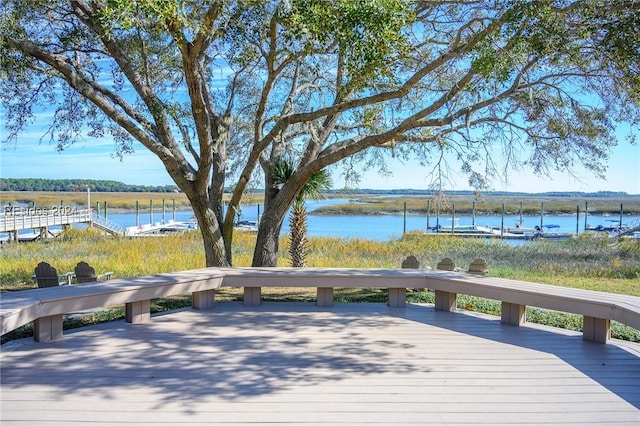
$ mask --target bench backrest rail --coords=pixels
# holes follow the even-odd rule
[[[4,334],[32,321],[36,321],[35,328],[41,330],[41,336],[35,335],[36,340],[52,340],[62,336],[62,314],[120,304],[125,304],[128,322],[135,323],[147,321],[150,315],[150,300],[173,295],[192,293],[194,308],[207,308],[212,306],[213,292],[222,285],[223,276],[210,268],[194,270],[125,279],[118,279],[77,285],[43,288],[3,294],[0,300],[0,333]],[[51,324],[45,327],[41,323]]]
[[[454,310],[457,294],[464,294],[502,301],[502,323],[520,325],[525,322],[525,306],[531,306],[584,315],[584,339],[606,342],[610,334],[610,321],[614,320],[640,330],[640,298],[636,297],[569,288],[449,271],[422,269],[359,269],[337,268],[205,268],[195,270],[127,279],[118,279],[96,283],[38,289],[4,294],[0,300],[0,332],[4,334],[31,321],[36,321],[36,340],[52,340],[62,336],[62,315],[66,313],[124,303],[126,308],[126,320],[133,323],[149,321],[149,300],[170,295],[192,293],[194,309],[205,309],[213,307],[214,291],[221,286],[244,287],[246,305],[260,305],[261,287],[317,287],[317,305],[327,307],[333,306],[333,288],[389,288],[389,306],[404,307],[406,288],[426,288],[436,291],[435,309],[447,311]]]

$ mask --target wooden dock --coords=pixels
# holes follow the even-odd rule
[[[8,210],[0,214],[0,233],[8,233],[11,237],[4,240],[20,241],[23,240],[33,240],[49,236],[54,236],[60,231],[51,231],[52,227],[64,228],[76,224],[85,224],[96,227],[106,232],[113,234],[124,234],[124,228],[119,225],[98,216],[90,209],[79,209],[67,207],[61,207],[52,209],[38,208],[29,208],[12,210]],[[38,232],[30,232],[27,236],[21,237],[20,231],[26,230],[36,231]]]
[[[436,311],[432,305],[412,305],[395,309],[382,304],[338,304],[326,309],[307,303],[266,303],[251,308],[236,302],[222,302],[207,311],[184,310],[155,317],[151,323],[136,325],[114,322],[71,331],[61,340],[44,344],[25,339],[4,344],[1,353],[1,422],[3,426],[23,424],[52,425],[68,424],[135,425],[182,424],[284,425],[457,424],[640,424],[640,345],[612,340],[606,345],[583,340],[582,334],[528,324],[518,327],[500,324],[499,318],[461,311],[449,312]]]
[[[92,220],[92,213],[90,209],[62,209],[57,210],[38,208],[29,208],[16,211],[16,212],[11,211],[0,214],[0,232],[9,232],[32,229],[38,229],[47,228],[55,226],[63,226],[78,223],[90,223]]]

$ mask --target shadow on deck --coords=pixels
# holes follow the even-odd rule
[[[39,421],[54,423],[80,421],[147,423],[167,422],[184,424],[204,422],[254,424],[270,422],[304,424],[434,423],[483,423],[488,424],[617,422],[635,424],[640,420],[640,345],[615,342],[605,345],[584,341],[580,333],[551,331],[537,326],[509,327],[492,317],[469,313],[435,311],[432,306],[410,305],[405,308],[390,308],[382,304],[337,304],[331,309],[304,303],[269,303],[249,308],[233,302],[224,302],[209,311],[186,310],[158,316],[148,325],[109,323],[69,332],[63,340],[40,345],[25,338],[2,346],[2,425]]]

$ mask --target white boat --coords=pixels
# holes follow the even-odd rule
[[[523,219],[515,220],[515,225],[509,226],[504,227],[504,232],[508,234],[522,235],[529,234],[533,234],[539,231],[539,227],[527,227],[523,226]],[[501,228],[500,226],[493,226],[492,229],[496,231],[500,232]]]
[[[248,221],[244,220],[246,221],[241,221],[237,222],[234,225],[234,230],[240,231],[243,232],[257,232],[258,230],[257,223],[254,221]]]
[[[594,227],[588,226],[587,229],[588,231],[597,232],[605,232],[613,236],[626,232],[632,229],[632,225],[628,224],[621,224],[620,220],[614,219],[607,220],[611,223],[603,225],[601,224]]]
[[[558,229],[561,227],[556,224],[548,224],[541,227],[536,225],[535,230],[536,230],[532,236],[532,238],[550,239],[559,240],[574,238],[575,234],[563,232],[553,231],[552,230]]]
[[[434,232],[441,233],[466,234],[496,234],[491,228],[487,227],[479,226],[471,224],[467,224],[461,225],[458,219],[455,219],[451,225],[438,225],[430,229]]]
[[[197,229],[197,225],[192,222],[182,222],[170,220],[166,223],[157,222],[154,224],[144,224],[136,226],[127,227],[125,231],[125,236],[153,236],[175,234],[181,234],[188,230],[192,230]]]
[[[507,227],[505,230],[506,232],[514,234],[519,234],[532,233],[536,232],[536,228],[534,227],[527,227],[523,226],[523,221],[524,220],[521,219],[517,220],[515,226],[511,227]]]

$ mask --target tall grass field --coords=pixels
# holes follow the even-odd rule
[[[599,291],[640,296],[640,240],[584,236],[566,241],[540,241],[514,247],[505,242],[408,233],[400,239],[384,242],[357,239],[313,238],[309,240],[308,267],[398,268],[407,255],[415,255],[423,268],[434,268],[441,259],[448,256],[464,271],[476,257],[483,257],[489,266],[489,274],[493,276]],[[200,234],[196,231],[180,235],[151,238],[132,238],[105,236],[93,229],[69,229],[57,238],[29,243],[0,245],[0,290],[4,292],[36,287],[31,277],[38,262],[45,261],[57,268],[59,273],[72,271],[77,262],[84,260],[91,264],[98,273],[112,271],[115,279],[204,267],[205,261]],[[580,316],[528,309],[527,320],[578,330],[582,327]],[[236,232],[234,236],[233,266],[250,266],[255,242],[255,234]],[[336,290],[336,302],[386,301],[385,290],[345,290]],[[314,300],[315,295],[312,289],[265,289],[265,300]],[[462,295],[458,297],[458,307],[499,315],[501,303]],[[640,331],[614,323],[612,333],[614,337],[640,342]],[[408,293],[408,302],[433,303],[433,293],[424,291]],[[242,300],[238,289],[222,289],[216,295],[216,300]],[[156,310],[170,309],[190,303],[187,297],[180,300],[156,302]],[[280,242],[279,266],[289,266],[286,235]],[[117,311],[112,317],[122,317]]]

